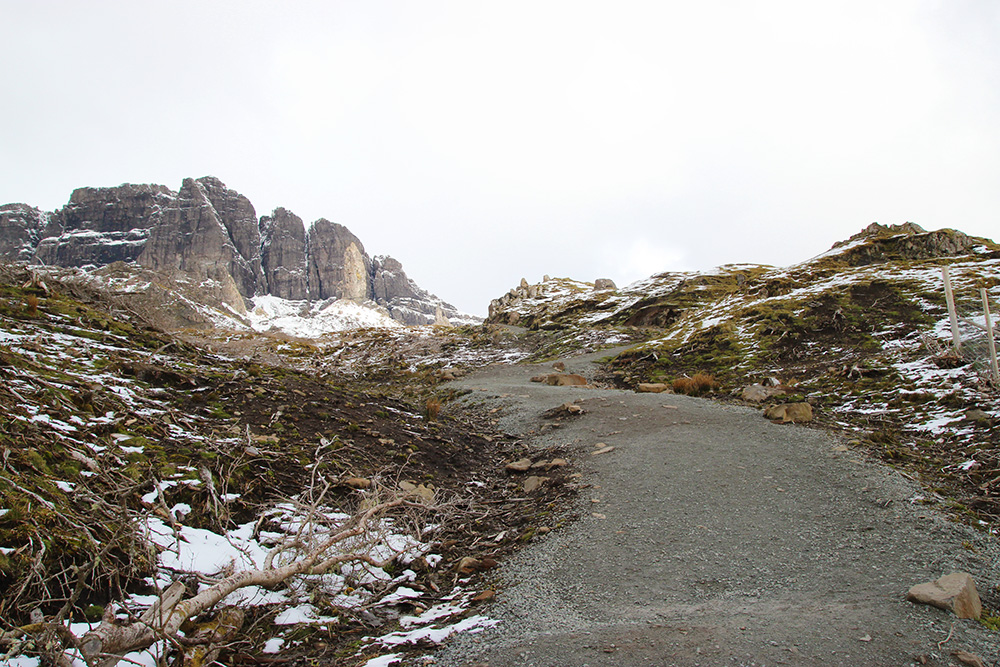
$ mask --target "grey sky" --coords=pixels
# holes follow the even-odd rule
[[[727,262],[797,263],[874,222],[956,228],[980,236],[1000,237],[1000,4],[993,0],[669,1],[340,2],[162,1],[1,1],[0,203],[21,201],[50,210],[63,206],[74,187],[152,181],[177,189],[182,178],[214,175],[252,200],[259,216],[283,205],[309,222],[323,216],[350,227],[371,254],[393,254],[419,284],[467,311],[484,314],[488,303],[526,276],[613,277],[620,285],[665,269],[706,269]]]

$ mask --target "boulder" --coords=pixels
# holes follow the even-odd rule
[[[613,280],[604,278],[599,278],[595,280],[594,289],[598,291],[607,290],[616,290],[617,286]]]
[[[926,604],[950,611],[960,618],[979,619],[982,613],[982,605],[972,576],[964,572],[955,572],[940,578],[935,581],[916,585],[911,588],[907,595],[907,600],[915,603]]]
[[[768,419],[782,423],[803,423],[811,421],[813,417],[812,407],[809,403],[801,402],[799,403],[793,403],[781,404],[769,407],[765,410],[764,415]]]
[[[639,383],[636,390],[641,393],[658,393],[669,392],[671,389],[669,385],[662,383]]]

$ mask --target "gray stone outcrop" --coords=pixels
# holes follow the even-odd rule
[[[294,300],[304,300],[308,298],[308,268],[305,226],[301,218],[281,207],[273,211],[271,216],[262,216],[259,225],[261,240],[261,263],[264,280],[268,293],[282,298]]]
[[[19,203],[0,205],[0,258],[6,258],[12,261],[30,261],[34,256],[35,250],[42,238],[43,231],[48,225],[52,214],[41,211],[34,207]]]
[[[177,195],[165,186],[126,184],[120,186],[107,188],[79,188],[73,191],[68,204],[51,216],[36,249],[34,260],[43,264],[67,267],[101,266],[118,261],[134,262],[142,252],[152,227],[159,223],[162,212]]]
[[[362,302],[370,297],[369,277],[371,261],[368,257],[360,240],[344,226],[322,218],[314,222],[307,235],[307,260],[309,299],[322,300],[330,298],[340,298]]]
[[[292,300],[349,299],[358,302],[373,301],[385,308],[396,320],[408,324],[448,324],[453,318],[461,322],[478,321],[426,291],[409,279],[398,261],[390,257],[369,258],[360,239],[342,225],[321,218],[307,228],[300,217],[281,207],[258,220],[252,202],[213,176],[185,180],[177,193],[162,185],[125,184],[107,188],[78,188],[61,210],[51,214],[24,204],[0,205],[0,260],[34,262],[67,267],[102,267],[118,262],[134,263],[175,280],[186,281],[206,302],[223,302],[242,313],[247,299],[265,293]]]
[[[253,296],[256,286],[254,279],[254,262],[246,259],[239,252],[222,217],[213,205],[209,191],[212,184],[203,184],[201,180],[185,179],[176,199],[162,212],[159,222],[150,232],[149,237],[137,260],[139,265],[175,279],[185,279],[197,281],[206,297],[212,300],[226,303],[240,311],[245,309],[244,296]]]

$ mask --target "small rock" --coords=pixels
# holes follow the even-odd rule
[[[489,601],[493,600],[496,596],[496,591],[492,590],[485,590],[472,598],[472,603],[480,603]]]
[[[344,483],[352,488],[362,490],[370,488],[372,484],[371,480],[363,478],[357,477],[347,478]]]
[[[615,450],[615,446],[606,446],[591,452],[591,456],[595,456],[610,452]]]
[[[859,641],[864,642],[870,642],[872,641],[872,637],[868,634],[858,638]]]
[[[641,393],[661,393],[670,391],[670,386],[663,383],[639,383],[636,390]]]
[[[547,375],[541,375],[537,376],[534,376],[531,378],[531,382],[536,382],[540,383],[546,381]]]
[[[553,408],[543,413],[542,417],[548,419],[566,416],[574,416],[583,414],[586,411],[580,406],[571,402],[567,402],[555,408]]]
[[[799,403],[789,403],[772,406],[765,410],[764,415],[768,419],[782,423],[802,423],[811,421],[813,417],[812,406],[808,403],[803,402]]]
[[[615,283],[612,279],[604,278],[599,278],[595,280],[594,287],[595,291],[610,290],[616,290],[617,288]]]
[[[594,512],[592,515],[594,518],[601,519],[606,519],[606,515],[599,513]]]
[[[952,653],[953,657],[964,665],[971,667],[987,667],[986,664],[980,656],[963,650],[958,650]]]
[[[417,495],[424,503],[429,504],[433,503],[435,493],[433,485],[415,484],[408,481],[401,481],[398,487],[408,495]]]
[[[978,423],[989,424],[992,420],[989,414],[980,409],[969,409],[964,414],[964,420]]]
[[[517,473],[523,473],[528,471],[532,466],[532,461],[528,458],[522,458],[505,466],[505,470],[508,472]]]
[[[548,385],[553,386],[586,386],[589,382],[582,376],[577,374],[557,373],[546,375],[544,382]]]
[[[564,467],[568,465],[568,460],[561,458],[556,458],[549,461],[546,469],[548,470],[553,468]]]
[[[565,371],[566,367],[564,362],[560,361],[556,361],[558,362],[553,363],[552,367],[556,370],[561,372]]]
[[[524,490],[526,493],[530,493],[542,487],[549,478],[537,476],[530,476],[524,480],[523,485]]]
[[[481,563],[477,558],[466,556],[459,561],[455,568],[456,571],[461,574],[471,574],[480,569]]]
[[[982,605],[972,576],[964,572],[956,572],[942,577],[935,581],[913,586],[907,594],[907,600],[912,602],[930,605],[953,612],[959,618],[979,619],[982,612]]]

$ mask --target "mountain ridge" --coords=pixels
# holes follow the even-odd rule
[[[51,213],[23,203],[0,204],[0,259],[68,268],[96,269],[120,262],[174,279],[199,281],[201,297],[213,305],[226,305],[240,315],[245,315],[253,297],[271,295],[294,301],[323,301],[336,298],[379,307],[391,318],[405,325],[472,323],[478,320],[423,289],[406,275],[401,263],[388,256],[369,257],[360,239],[344,226],[321,217],[307,227],[301,218],[282,206],[259,218],[250,200],[212,176],[185,179],[177,192],[158,184],[123,184],[111,187],[85,187],[74,190],[65,206]]]

